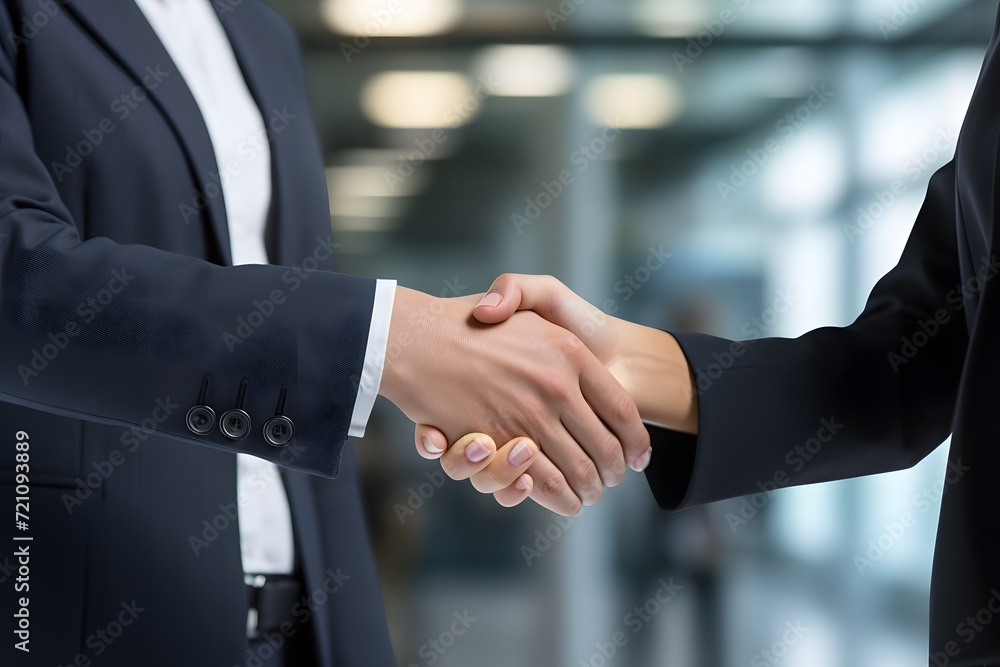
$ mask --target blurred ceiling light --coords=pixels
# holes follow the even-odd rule
[[[386,175],[389,171],[388,163],[384,166],[333,166],[326,169],[329,196],[330,212],[335,228],[341,231],[384,231],[393,227],[406,209],[405,196],[413,194],[413,188],[389,187]]]
[[[366,117],[376,125],[392,128],[451,128],[466,124],[477,115],[482,101],[475,94],[472,86],[465,76],[453,72],[413,71],[409,72],[387,72],[376,75],[365,84],[361,92],[361,107]]]
[[[337,33],[372,37],[389,36],[424,36],[444,33],[452,29],[461,18],[463,9],[461,0],[321,0],[320,9],[321,17],[330,29]]]
[[[397,187],[390,188],[387,176],[389,165],[384,167],[376,166],[344,166],[328,167],[326,171],[328,184],[328,188],[331,200],[364,197],[391,197],[406,196],[411,194],[410,190]]]
[[[379,219],[390,219],[399,217],[404,211],[406,207],[401,200],[368,198],[356,198],[352,199],[338,200],[331,202],[330,215],[335,218],[348,218],[355,221],[354,228],[364,226],[359,220],[368,218]],[[382,222],[371,221],[370,225],[380,227],[384,226]]]
[[[658,75],[634,74],[612,74],[595,77],[586,87],[584,102],[588,115],[597,124],[630,129],[651,129],[667,126],[679,116],[682,106],[682,93],[674,81]]]
[[[633,5],[632,14],[635,27],[640,33],[657,37],[683,37],[696,34],[703,26],[703,21],[709,17],[704,0],[643,0]]]
[[[388,233],[399,227],[399,221],[393,217],[377,217],[363,216],[359,217],[345,216],[335,216],[332,220],[332,228],[339,233]],[[338,248],[338,254],[376,254],[377,248],[359,248],[357,240],[351,239],[350,243]]]
[[[564,95],[572,86],[575,75],[575,68],[572,56],[565,48],[546,45],[501,45],[490,47],[482,51],[476,61],[475,69],[479,74],[496,82],[495,96],[518,97],[544,97]]]

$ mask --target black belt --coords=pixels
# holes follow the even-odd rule
[[[248,639],[256,639],[278,632],[284,634],[288,632],[289,626],[282,628],[283,623],[293,627],[299,622],[293,615],[293,608],[303,597],[303,585],[298,577],[290,575],[248,575],[244,576],[247,586],[248,604],[247,635]]]

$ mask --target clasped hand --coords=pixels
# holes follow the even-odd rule
[[[677,347],[670,335],[609,317],[549,276],[503,275],[485,296],[439,299],[398,287],[380,392],[395,403],[416,424],[415,443],[424,458],[439,459],[444,471],[455,480],[469,479],[477,491],[493,494],[499,504],[512,507],[529,497],[551,511],[570,516],[601,500],[604,488],[617,486],[624,478],[627,466],[639,472],[647,466],[653,453],[643,419],[693,432],[696,419],[692,396],[677,396],[686,407],[657,419],[656,409],[642,416],[634,396],[643,391],[644,378],[662,370],[651,362],[649,350]]]

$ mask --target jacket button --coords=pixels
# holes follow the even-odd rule
[[[287,417],[278,415],[272,418],[267,421],[264,427],[264,437],[266,442],[270,445],[276,447],[285,447],[290,443],[294,436],[294,425],[291,419]]]
[[[238,440],[244,438],[249,433],[251,426],[251,420],[249,414],[240,408],[235,408],[224,413],[220,421],[220,428],[227,437],[233,440]]]
[[[187,413],[186,418],[187,428],[196,435],[203,436],[207,435],[212,432],[215,426],[216,416],[214,410],[208,406],[202,405],[192,407]]]

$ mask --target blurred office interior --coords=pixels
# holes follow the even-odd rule
[[[848,324],[860,311],[870,287],[897,260],[932,172],[950,158],[996,16],[993,0],[270,0],[300,32],[310,92],[328,166],[331,218],[343,272],[398,279],[403,285],[445,296],[482,292],[500,272],[552,273],[588,299],[626,318],[657,327],[698,329],[733,338],[797,335],[817,326]],[[410,424],[393,406],[380,401],[365,438],[353,444],[363,464],[369,515],[399,665],[452,667],[655,665],[683,667],[912,667],[926,663],[929,576],[948,445],[908,471],[734,500],[669,515],[657,509],[641,474],[606,493],[604,502],[567,523],[530,504],[506,511],[462,482],[439,484],[438,465],[415,454]]]

